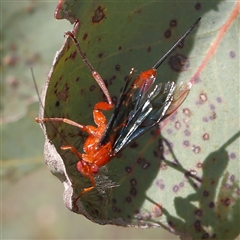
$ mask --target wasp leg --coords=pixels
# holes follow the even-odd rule
[[[78,195],[78,196],[73,202],[74,207],[77,209],[77,212],[79,208],[78,208],[77,204],[76,204],[79,199],[86,193],[90,191],[96,187],[96,183],[95,182],[94,177],[90,177],[91,183],[92,181],[92,186],[87,188],[84,188],[80,195]]]
[[[106,117],[104,115],[100,110],[111,110],[113,107],[113,105],[106,102],[98,102],[95,106],[93,111],[93,115],[94,121],[97,126],[104,125],[108,124],[107,123]]]
[[[83,53],[81,49],[80,45],[78,41],[72,32],[68,31],[69,32],[65,32],[65,36],[69,36],[72,40],[74,43],[80,56],[82,57],[83,61],[87,66],[90,70],[92,74],[92,75],[102,90],[106,97],[109,104],[112,105],[112,101],[110,95],[106,86],[102,78],[98,72],[96,71],[95,70],[89,61]]]

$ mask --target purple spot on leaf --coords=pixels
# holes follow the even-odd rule
[[[231,175],[229,179],[230,179],[231,182],[234,182],[235,180],[235,175]]]
[[[230,55],[231,58],[235,58],[236,56],[235,52],[234,51],[230,51],[229,55]]]
[[[186,141],[183,141],[183,145],[186,147],[189,147],[190,143],[188,140],[184,140]]]
[[[183,187],[184,186],[184,182],[180,182],[179,185],[179,187]]]
[[[178,185],[174,185],[176,186],[173,186],[173,192],[176,193],[177,193],[179,189]]]
[[[208,122],[208,118],[207,117],[203,117],[203,122]]]
[[[201,79],[198,77],[197,76],[194,80],[195,85],[196,84],[201,82]]]
[[[218,103],[222,103],[222,98],[221,97],[217,97],[216,99]]]
[[[210,108],[211,110],[215,110],[215,106],[212,104],[210,104]]]
[[[230,159],[235,159],[236,158],[236,154],[234,153],[230,153],[229,155]]]
[[[175,122],[175,127],[177,130],[180,129],[181,125],[182,124],[178,121]]]
[[[167,129],[167,132],[170,136],[172,134],[172,130],[171,129]]]
[[[191,133],[187,128],[184,132],[185,136],[190,136],[191,134]]]
[[[193,145],[192,147],[192,151],[197,154],[201,151],[201,147],[196,145]]]

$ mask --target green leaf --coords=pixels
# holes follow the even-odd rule
[[[205,238],[234,239],[239,233],[239,170],[238,166],[239,150],[239,108],[237,104],[239,91],[239,44],[237,38],[239,15],[238,8],[240,3],[223,1],[207,2],[167,2],[125,2],[113,1],[109,2],[61,1],[56,12],[56,17],[80,21],[80,27],[74,30],[83,51],[91,63],[101,75],[107,85],[113,100],[118,98],[126,76],[132,66],[139,72],[149,69],[161,57],[198,17],[203,16],[200,25],[158,70],[158,82],[166,82],[172,80],[194,83],[189,95],[179,110],[160,125],[161,135],[155,129],[141,137],[107,164],[96,179],[97,187],[92,191],[83,195],[75,206],[72,201],[81,194],[83,188],[91,186],[90,180],[82,176],[76,169],[77,157],[70,151],[64,151],[59,148],[64,145],[72,145],[81,153],[86,136],[78,128],[65,124],[48,122],[42,127],[47,133],[45,148],[45,160],[49,168],[65,185],[64,202],[70,210],[84,215],[91,220],[100,224],[114,224],[123,226],[154,227],[162,226],[170,231],[183,237],[189,236],[195,239]],[[66,39],[64,45],[56,55],[49,79],[46,85],[45,111],[39,116],[67,118],[84,125],[94,125],[92,114],[94,104],[105,99],[97,84],[77,53],[76,48],[70,39]],[[108,119],[110,115],[106,112]]]

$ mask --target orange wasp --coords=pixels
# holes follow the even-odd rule
[[[132,68],[123,88],[120,97],[108,124],[102,110],[108,111],[114,108],[110,95],[104,82],[99,73],[95,71],[93,67],[83,53],[77,40],[72,32],[66,32],[65,35],[70,37],[73,41],[80,55],[107,98],[107,102],[99,102],[95,104],[93,111],[93,118],[96,126],[88,125],[85,126],[66,118],[36,118],[37,123],[41,123],[49,121],[62,122],[78,127],[82,131],[87,133],[88,135],[83,147],[83,153],[80,153],[75,147],[70,145],[62,146],[61,149],[66,150],[71,150],[78,158],[77,169],[84,177],[89,178],[92,186],[84,188],[79,196],[75,199],[75,203],[82,195],[94,189],[96,185],[95,181],[95,177],[99,172],[99,168],[106,165],[115,156],[137,138],[159,123],[174,112],[182,103],[185,99],[189,92],[191,87],[191,83],[180,83],[178,86],[173,82],[154,84],[156,77],[157,69],[176,48],[187,36],[201,19],[199,17],[195,22],[186,32],[171,48],[152,68],[143,72],[132,81],[134,69]]]

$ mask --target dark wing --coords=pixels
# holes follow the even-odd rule
[[[134,85],[135,82],[140,78],[141,78],[141,74],[134,80],[132,84],[130,83],[132,82],[134,69],[131,69],[130,73],[126,80],[125,84],[121,92],[121,94],[110,120],[109,121],[106,129],[100,140],[99,144],[104,145],[110,141],[112,142],[112,145],[118,137],[122,129],[126,124],[129,118],[130,114],[134,113],[135,109],[138,107],[140,102],[144,95],[143,92],[149,90],[147,89],[148,85],[145,84],[147,82],[150,86],[155,80],[155,76],[151,76],[149,81],[143,80],[144,84],[143,85],[145,86],[138,87],[138,85]]]
[[[157,76],[153,74],[146,75],[146,73],[153,73],[151,69],[139,75],[130,86],[130,82],[132,78],[132,74],[130,74],[122,91],[120,98],[113,114],[109,122],[106,130],[99,144],[105,144],[109,141],[111,141],[113,145],[113,153],[116,154],[122,150],[138,137],[146,132],[168,116],[176,110],[181,104],[183,102],[189,91],[191,86],[190,84],[181,84],[177,87],[174,82],[169,82],[165,84],[160,84],[153,86],[153,84]]]
[[[156,85],[154,89],[146,96],[142,97],[142,101],[137,110],[130,112],[130,116],[127,122],[126,126],[123,127],[118,137],[115,141],[113,147],[113,152],[117,153],[130,144],[134,140],[146,132],[159,123],[175,111],[179,107],[186,97],[190,89],[191,85],[189,84],[181,84],[176,86],[174,82],[167,82],[169,83]]]

